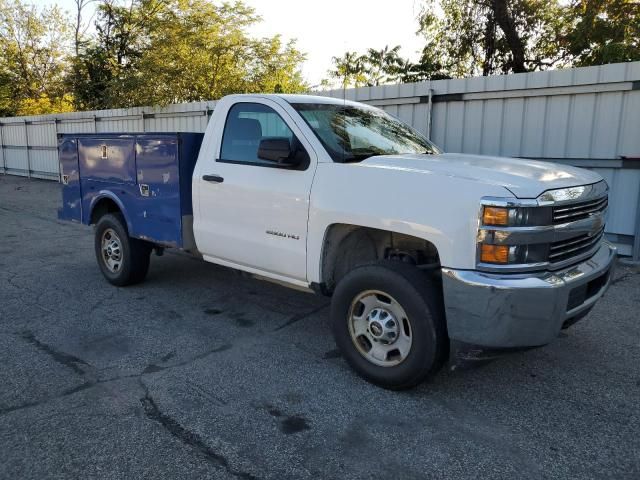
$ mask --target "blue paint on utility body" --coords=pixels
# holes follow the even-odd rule
[[[124,214],[130,236],[150,241],[157,244],[172,247],[185,248],[184,224],[192,220],[192,176],[203,136],[201,133],[106,134],[58,134],[58,150],[63,187],[62,192],[62,206],[58,212],[59,219],[91,224],[94,210],[105,206],[105,202],[114,202]]]

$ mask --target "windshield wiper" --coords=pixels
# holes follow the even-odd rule
[[[343,163],[355,163],[360,162],[377,155],[378,154],[362,154],[358,155],[353,155],[349,157],[345,157],[343,160]]]

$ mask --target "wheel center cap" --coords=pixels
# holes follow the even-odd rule
[[[396,342],[399,332],[399,327],[398,322],[394,316],[388,311],[382,308],[376,308],[371,311],[368,317],[368,330],[374,341],[379,341],[385,344],[390,344]]]
[[[381,324],[375,321],[370,324],[370,330],[372,334],[373,335],[377,337],[381,336],[383,332],[383,328]]]

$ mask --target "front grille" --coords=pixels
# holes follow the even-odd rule
[[[570,239],[554,242],[550,246],[548,259],[550,263],[557,263],[588,252],[592,250],[599,243],[603,236],[604,232],[604,227],[597,233],[592,235],[588,234],[584,234]]]
[[[594,200],[553,207],[553,224],[562,224],[587,218],[592,214],[605,211],[608,205],[608,197],[606,196]]]

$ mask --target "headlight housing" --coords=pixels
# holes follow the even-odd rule
[[[480,243],[479,261],[483,263],[499,265],[512,265],[535,264],[545,262],[548,256],[549,249],[547,244],[517,245],[496,245]]]
[[[484,205],[482,215],[482,224],[486,226],[502,226],[509,227],[532,226],[540,226],[552,224],[552,207],[505,207],[488,205]]]
[[[527,232],[534,232],[552,223],[552,208],[545,206],[528,206],[526,200],[524,205],[516,205],[510,204],[505,201],[485,201],[480,214],[480,227],[478,237],[478,261],[482,264],[500,266],[534,264],[538,264],[546,261],[549,251],[549,243],[523,243],[517,236]]]

